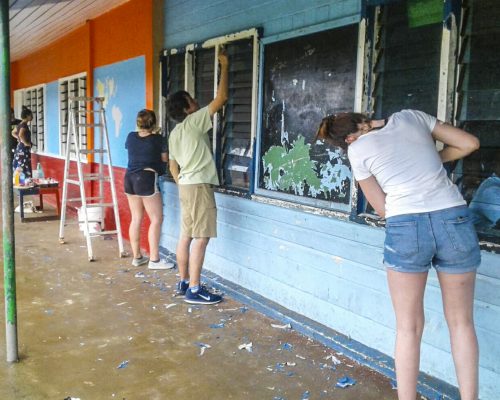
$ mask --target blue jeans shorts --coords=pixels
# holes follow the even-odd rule
[[[387,218],[386,227],[386,236],[384,246],[384,265],[394,271],[411,273],[426,272],[430,269],[431,265],[439,272],[459,274],[477,270],[481,260],[478,238],[467,207],[465,205],[426,213],[406,214]]]

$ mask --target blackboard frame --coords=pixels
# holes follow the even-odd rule
[[[365,28],[359,16],[351,16],[280,34],[265,37],[261,39],[259,72],[258,115],[256,142],[254,154],[254,163],[255,167],[253,191],[255,195],[302,205],[330,211],[337,216],[341,216],[346,219],[356,217],[358,208],[357,203],[357,188],[355,184],[351,184],[348,204],[343,204],[326,200],[304,197],[266,189],[259,187],[259,177],[262,171],[261,159],[263,127],[264,101],[264,92],[265,52],[266,45],[274,44],[283,40],[298,38],[312,34],[353,25],[358,25],[358,41],[359,39],[359,33]],[[363,72],[363,68],[360,68],[360,57],[364,59],[364,49],[360,53],[359,42],[358,44],[356,78],[355,91],[353,105],[353,111],[357,106],[359,100],[362,96]]]

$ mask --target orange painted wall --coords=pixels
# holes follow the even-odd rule
[[[92,25],[92,35],[94,67],[101,66],[143,55],[145,56],[146,76],[146,107],[152,108],[153,100],[153,33],[152,29],[153,9],[151,0],[133,0],[95,19]]]
[[[145,56],[146,72],[146,107],[153,108],[153,33],[152,29],[153,9],[152,0],[130,0],[130,1],[94,19],[52,44],[22,59],[12,63],[11,68],[11,90],[29,87],[38,84],[51,82],[63,77],[87,71],[88,79],[88,87],[93,89],[92,74],[94,68],[140,56]]]

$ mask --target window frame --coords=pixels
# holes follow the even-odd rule
[[[61,85],[65,83],[69,86],[69,83],[72,81],[78,80],[85,77],[85,92],[83,96],[87,96],[88,88],[88,75],[86,71],[79,73],[63,77],[58,79],[58,106],[59,146],[59,152],[58,156],[61,158],[66,158],[66,150],[63,145],[62,139],[63,123],[62,96]],[[80,161],[84,163],[89,163],[89,155],[85,154],[80,154]],[[67,126],[69,129],[69,89],[68,87],[67,97],[65,100],[67,104],[68,123]],[[87,141],[85,145],[85,149],[88,149],[89,142],[88,139],[88,128],[82,128],[87,130],[86,137]],[[70,153],[70,160],[76,161],[76,157],[74,153]],[[80,145],[81,147],[80,131],[78,134],[80,141]],[[68,135],[68,130],[65,134]],[[79,96],[82,96],[80,93]],[[66,138],[67,141],[67,135]]]
[[[14,92],[14,108],[16,116],[20,118],[20,114],[22,110],[22,106],[27,106],[26,101],[26,96],[28,92],[32,93],[34,91],[36,94],[36,106],[34,109],[31,104],[28,108],[33,112],[34,116],[33,120],[30,124],[30,129],[32,133],[32,140],[33,138],[33,132],[32,125],[34,120],[36,123],[36,142],[34,148],[31,149],[32,153],[43,155],[47,154],[45,150],[46,148],[46,97],[46,84],[43,83],[20,89]],[[42,114],[43,122],[41,126],[39,123],[39,113],[38,90],[42,89],[42,99],[41,104],[43,109]],[[39,128],[42,127],[41,133],[43,145],[42,149],[39,148],[40,138],[40,133]]]
[[[461,87],[460,79],[461,75],[461,70],[466,67],[460,62],[462,55],[462,48],[465,44],[464,40],[460,38],[461,32],[465,29],[465,25],[470,22],[465,21],[466,13],[465,9],[469,4],[469,0],[446,0],[452,3],[459,3],[455,12],[450,12],[450,45],[452,50],[450,53],[450,63],[454,70],[453,79],[451,82],[449,89],[451,99],[449,105],[451,108],[449,121],[459,127],[459,122]],[[481,249],[498,254],[500,253],[500,242],[488,240],[487,235],[483,232],[477,231],[479,242]],[[458,160],[463,166],[464,159]],[[453,177],[456,168],[451,173]],[[459,15],[455,14],[456,11]]]
[[[250,159],[250,166],[248,171],[249,181],[249,185],[248,189],[228,187],[221,182],[221,186],[214,188],[217,192],[246,197],[251,195],[254,183],[255,169],[254,157],[255,153],[255,139],[257,135],[258,103],[258,88],[259,66],[260,44],[260,31],[256,28],[251,28],[230,34],[212,38],[200,43],[190,43],[182,47],[163,50],[162,55],[165,57],[175,54],[184,53],[185,57],[184,66],[184,90],[195,96],[195,53],[197,49],[213,49],[214,57],[213,98],[217,95],[218,79],[218,56],[219,46],[226,45],[239,40],[251,39],[253,47],[252,76],[252,96],[250,132],[250,147],[249,151]],[[217,140],[213,140],[212,146],[212,150],[218,173],[222,177],[223,167],[218,159],[219,154],[224,154],[222,148],[218,148],[219,145]],[[215,138],[220,134],[219,127],[220,112],[214,114],[213,119],[213,137]],[[162,121],[167,122],[164,112],[162,105]],[[163,76],[159,87],[164,88]]]

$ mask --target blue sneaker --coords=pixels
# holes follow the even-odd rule
[[[218,303],[222,301],[222,297],[216,294],[210,293],[206,288],[202,286],[196,293],[193,293],[189,287],[186,292],[184,301],[191,304],[201,304],[207,305],[214,304]]]
[[[176,285],[175,294],[178,296],[183,296],[185,295],[187,290],[189,287],[189,283],[185,282],[181,280],[182,281],[177,282]]]

